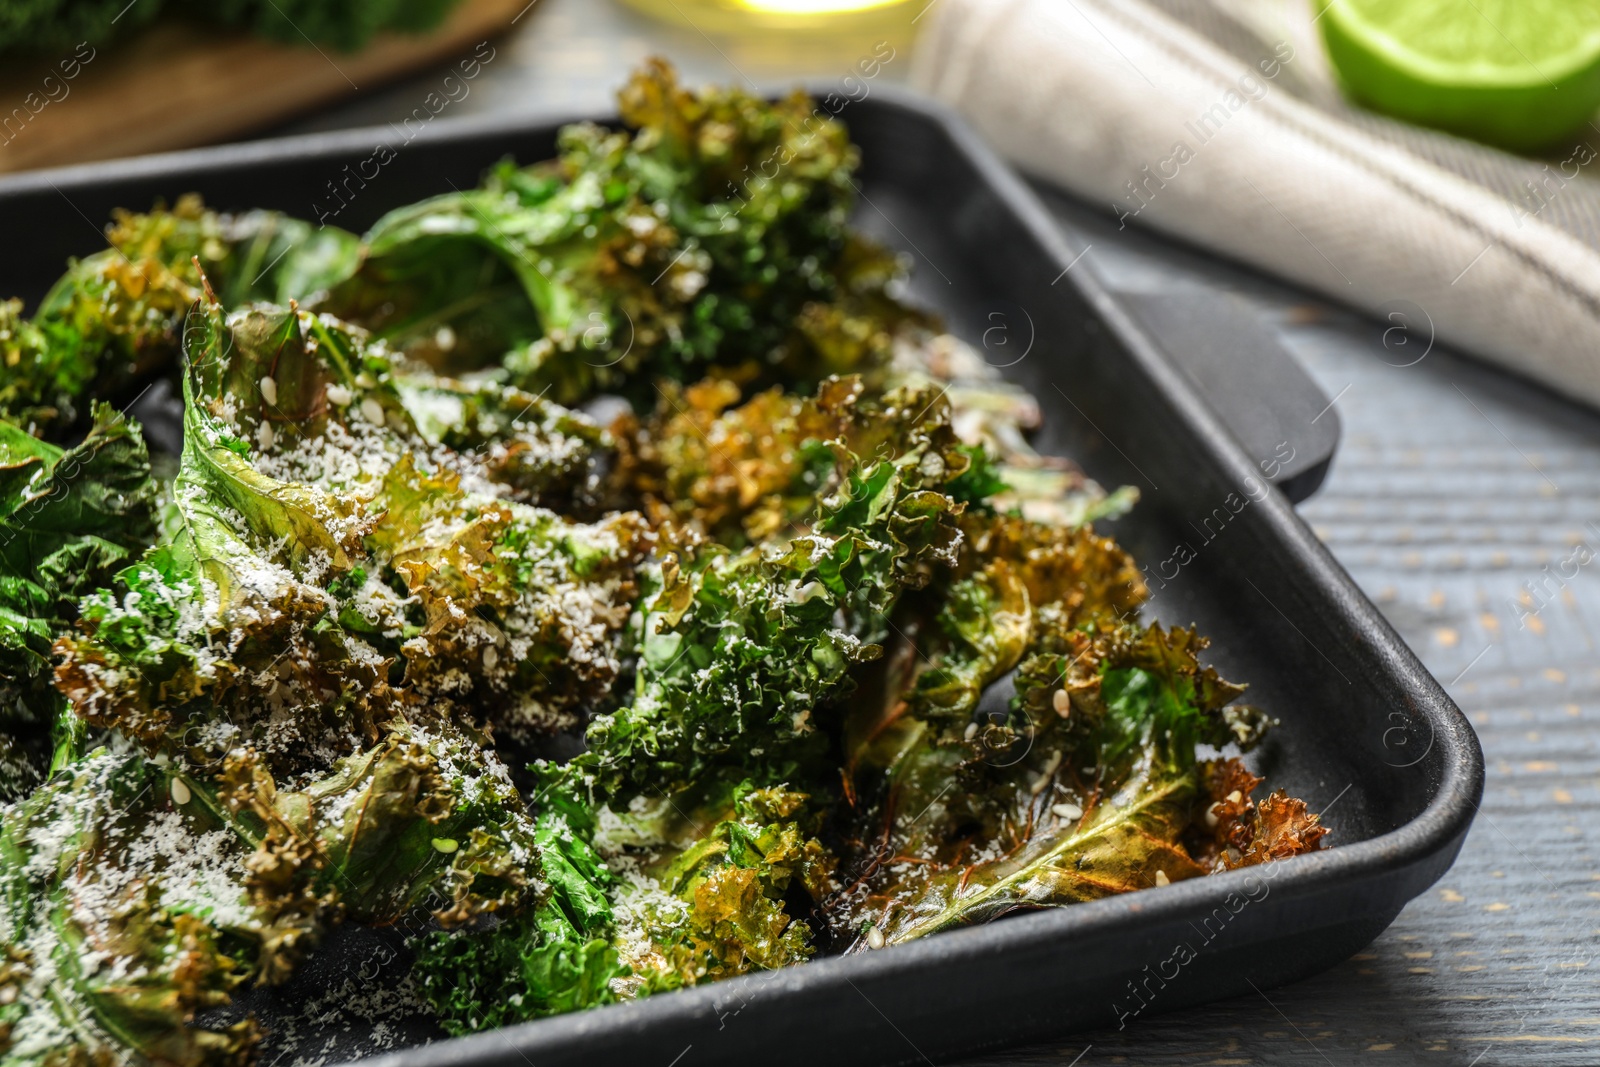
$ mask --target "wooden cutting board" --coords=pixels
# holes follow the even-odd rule
[[[125,40],[27,64],[9,64],[0,73],[0,173],[185,148],[231,139],[377,85],[413,69],[441,63],[472,62],[477,45],[504,31],[536,5],[537,0],[463,0],[437,29],[425,35],[380,34],[360,53],[343,53],[310,44],[284,45],[236,32],[179,23],[155,25]]]

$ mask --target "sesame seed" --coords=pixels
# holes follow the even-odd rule
[[[1166,886],[1170,884],[1170,879],[1164,870],[1157,870],[1154,880],[1157,887]]]
[[[885,941],[884,935],[880,929],[876,927],[872,927],[867,930],[865,937],[868,945],[871,949],[880,949],[884,947]]]
[[[1031,785],[1030,789],[1031,795],[1038,795],[1051,784],[1054,776],[1062,761],[1062,756],[1060,750],[1053,750],[1040,774]]]

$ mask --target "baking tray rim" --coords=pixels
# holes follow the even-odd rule
[[[961,957],[1009,952],[1067,935],[1102,937],[1143,926],[1154,928],[1221,901],[1258,877],[1247,868],[1064,908],[1047,909],[894,947],[892,951],[819,959],[800,967],[754,974],[627,1003],[552,1017],[368,1057],[369,1065],[465,1063],[485,1057],[488,1042],[510,1043],[520,1051],[538,1045],[564,1044],[596,1028],[639,1027],[695,1015],[763,988],[780,995],[818,984],[837,985],[955,962]],[[1306,568],[1305,599],[1320,600],[1333,609],[1383,662],[1386,678],[1414,715],[1427,723],[1433,744],[1441,746],[1440,776],[1424,809],[1402,825],[1371,838],[1279,862],[1273,888],[1289,896],[1305,895],[1422,866],[1429,858],[1459,846],[1477,810],[1485,773],[1481,748],[1468,720],[1281,493],[1271,493],[1253,511],[1265,537],[1278,539]],[[258,140],[0,176],[0,211],[12,197],[53,189],[71,204],[66,188],[115,186],[123,182],[224,172],[256,163],[350,155],[393,137],[390,127],[368,127]],[[1091,273],[1079,271],[1066,278],[1180,417],[1185,429],[1235,484],[1255,475],[1254,466],[1234,437],[1135,317]],[[937,125],[995,193],[1002,205],[1059,266],[1070,264],[1085,250],[1059,229],[1036,194],[948,105],[898,86],[879,86],[854,106],[909,110]],[[614,122],[616,117],[564,107],[532,109],[515,114],[457,117],[428,125],[413,140],[438,145],[500,135],[509,138],[537,134],[572,121]]]

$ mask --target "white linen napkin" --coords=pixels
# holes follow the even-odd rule
[[[914,59],[913,83],[952,105],[1020,167],[1113,211],[1128,224],[1146,224],[1214,249],[1418,332],[1435,331],[1438,339],[1592,404],[1600,404],[1600,180],[1600,128],[1591,128],[1548,160],[1529,160],[1359,111],[1342,101],[1313,26],[1322,0],[932,0]]]

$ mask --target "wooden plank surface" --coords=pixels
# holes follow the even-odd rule
[[[508,29],[529,0],[464,0],[436,30],[424,35],[381,34],[360,52],[347,54],[309,43],[288,46],[242,33],[182,24],[159,24],[108,46],[71,50],[63,55],[7,69],[0,76],[0,172],[142,154],[234,139],[317,107],[349,97],[413,69],[474,58],[474,46]]]

